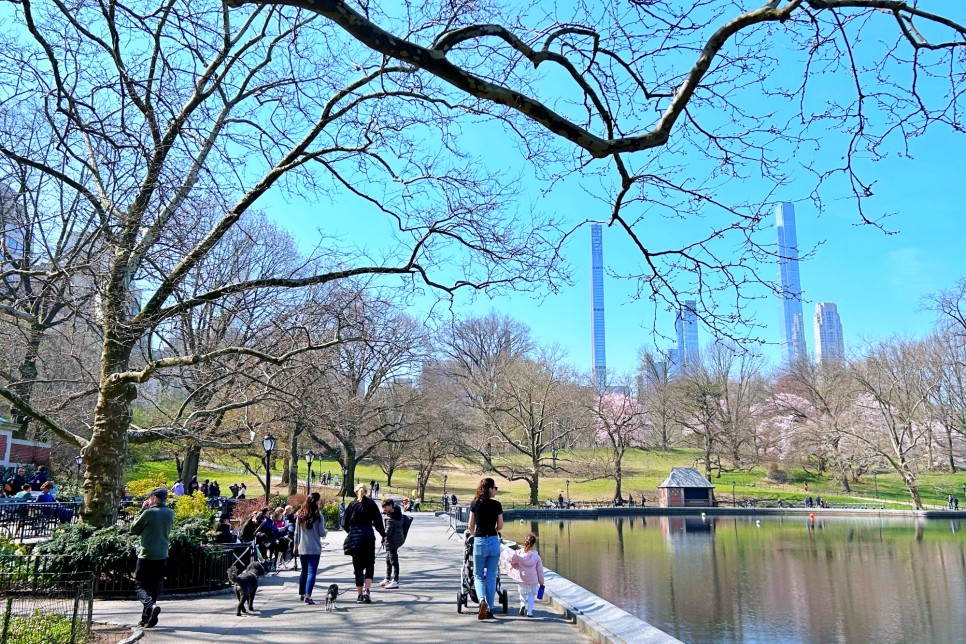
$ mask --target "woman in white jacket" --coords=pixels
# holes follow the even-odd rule
[[[534,602],[539,590],[544,587],[544,579],[542,559],[535,549],[537,538],[533,533],[528,533],[524,538],[522,551],[511,552],[506,559],[509,566],[508,576],[518,582],[518,589],[520,601],[519,615],[532,617]]]

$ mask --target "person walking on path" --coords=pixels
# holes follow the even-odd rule
[[[495,591],[500,551],[500,533],[503,528],[503,513],[501,503],[494,498],[498,489],[493,479],[487,477],[480,480],[474,499],[470,506],[468,529],[474,538],[473,546],[475,591],[480,599],[479,619],[495,619],[491,609],[494,604]],[[484,580],[484,571],[488,572]]]
[[[153,491],[142,507],[142,511],[132,523],[130,529],[131,533],[140,537],[135,575],[135,590],[138,600],[143,603],[142,616],[139,626],[150,628],[156,626],[161,610],[157,603],[161,590],[168,557],[170,534],[174,520],[174,510],[165,506],[167,491],[162,488]]]
[[[354,490],[356,497],[345,510],[341,526],[348,533],[344,543],[344,553],[351,556],[357,592],[357,603],[371,604],[370,589],[374,573],[375,555],[375,541],[374,528],[384,540],[386,536],[380,511],[375,502],[367,496],[368,490],[365,484],[361,483],[356,485]]]
[[[519,615],[532,617],[534,602],[540,588],[544,587],[544,579],[542,559],[535,549],[537,538],[533,533],[528,533],[524,538],[522,552],[509,550],[506,560],[509,565],[508,576],[518,582],[518,589],[520,602]]]
[[[385,532],[383,543],[386,550],[386,577],[380,585],[387,589],[399,589],[399,567],[398,550],[403,544],[405,538],[403,528],[403,519],[401,510],[397,507],[392,499],[385,499],[382,504],[382,509]]]
[[[327,534],[319,507],[320,494],[312,493],[304,502],[296,515],[294,539],[294,551],[298,556],[302,566],[299,581],[299,592],[300,600],[310,605],[314,604],[312,596],[322,549],[322,540]]]

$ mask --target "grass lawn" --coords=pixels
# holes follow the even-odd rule
[[[779,500],[799,505],[806,496],[821,496],[833,504],[855,502],[862,498],[877,498],[896,507],[909,507],[910,497],[900,479],[894,474],[868,475],[852,485],[852,495],[844,494],[838,482],[832,478],[815,476],[799,468],[787,468],[788,484],[779,484],[766,480],[766,467],[759,467],[747,472],[726,473],[712,480],[717,499],[730,502],[733,490],[736,499]],[[643,493],[649,505],[657,502],[658,488],[673,467],[692,467],[699,454],[697,450],[682,449],[668,452],[633,450],[625,455],[623,494],[633,493],[637,504]],[[562,471],[543,475],[540,485],[540,499],[556,498],[559,493],[567,494],[567,479],[571,500],[602,501],[613,499],[614,483],[612,478],[580,480]],[[467,500],[472,496],[483,473],[472,464],[458,459],[436,470],[427,488],[427,499],[434,500],[441,498],[445,481],[446,494],[457,494],[459,500]],[[957,495],[966,504],[962,494],[966,473],[956,474],[929,472],[920,477],[920,492],[926,506],[945,506],[947,494]],[[356,479],[367,483],[371,480],[379,481],[383,491],[409,497],[415,485],[415,471],[407,469],[396,470],[391,487],[386,485],[386,476],[379,467],[361,463],[356,470]],[[205,466],[199,468],[199,479],[218,480],[225,493],[231,483],[246,483],[250,497],[263,492],[260,482],[253,475],[238,473],[236,464],[222,469]],[[131,481],[162,473],[172,485],[178,474],[173,461],[141,463],[129,469],[126,478]],[[506,504],[527,503],[530,487],[523,481],[510,482],[495,475],[500,490],[500,499]],[[315,476],[327,471],[338,474],[342,471],[336,461],[317,461],[312,465]],[[273,472],[273,490],[280,490],[282,460]],[[307,465],[303,460],[299,465],[300,489],[304,490]],[[565,454],[560,459],[580,458],[581,454]],[[807,493],[803,488],[806,482],[810,485]]]

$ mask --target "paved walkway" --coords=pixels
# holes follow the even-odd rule
[[[463,551],[462,541],[445,538],[446,520],[427,513],[416,514],[406,544],[400,551],[401,589],[388,591],[373,587],[373,605],[356,605],[350,559],[341,552],[343,532],[331,532],[321,562],[314,597],[319,603],[311,607],[297,601],[298,572],[286,571],[264,577],[255,602],[256,615],[235,616],[236,603],[233,594],[181,599],[161,599],[160,625],[144,631],[143,644],[187,644],[217,642],[289,644],[324,641],[332,637],[347,637],[358,642],[454,642],[496,638],[502,644],[532,644],[536,641],[576,642],[589,640],[546,603],[538,603],[533,618],[518,617],[516,584],[504,577],[504,586],[510,595],[510,613],[505,617],[498,606],[496,621],[478,621],[472,602],[462,615],[455,610]],[[95,601],[94,621],[134,625],[140,620],[140,603],[133,601]],[[341,595],[336,612],[324,612],[324,593],[330,582],[339,584]],[[376,584],[385,573],[384,561],[377,555]]]

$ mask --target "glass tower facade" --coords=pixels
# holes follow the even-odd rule
[[[673,354],[676,369],[684,368],[696,364],[700,357],[698,334],[698,329],[695,300],[687,300],[680,306],[675,319],[675,328],[677,340],[677,346]]]
[[[782,306],[781,311],[781,349],[783,361],[791,363],[807,358],[802,301],[802,291],[799,272],[799,260],[794,205],[783,201],[776,209],[776,223]]]
[[[820,361],[825,360],[843,360],[845,355],[845,349],[842,325],[836,304],[831,302],[823,302],[816,305],[814,320],[814,334],[816,359]]]
[[[591,224],[591,269],[592,291],[591,297],[592,309],[591,327],[592,337],[592,361],[594,373],[594,380],[598,387],[606,387],[606,363],[604,317],[603,268],[602,230],[601,224]]]

